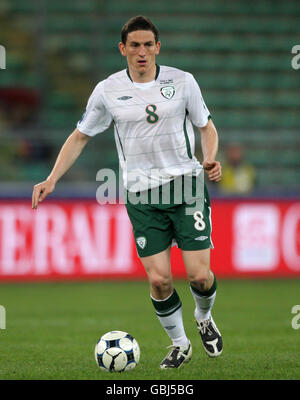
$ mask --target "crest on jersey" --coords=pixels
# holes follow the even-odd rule
[[[141,249],[144,249],[146,245],[147,241],[145,237],[138,237],[136,240],[137,243]]]
[[[160,89],[162,96],[165,97],[165,98],[171,100],[169,99],[173,98],[174,94],[175,94],[175,90],[174,86],[165,86]]]

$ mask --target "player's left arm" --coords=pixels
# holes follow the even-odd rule
[[[220,181],[222,176],[222,168],[220,162],[216,160],[218,150],[218,146],[219,140],[217,131],[211,119],[209,119],[207,124],[203,127],[197,127],[201,135],[201,143],[203,156],[203,160],[202,164],[205,171],[207,172],[209,180],[216,182]]]

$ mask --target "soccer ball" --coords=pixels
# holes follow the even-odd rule
[[[126,332],[120,331],[110,331],[102,336],[97,343],[95,347],[95,360],[100,369],[109,372],[121,372],[134,369],[138,363],[140,358],[140,350],[139,345],[135,338]]]

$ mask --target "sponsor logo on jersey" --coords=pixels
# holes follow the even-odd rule
[[[200,236],[194,239],[195,240],[203,241],[209,238],[206,236]]]
[[[119,97],[118,100],[127,100],[132,98],[132,96],[121,96],[123,97]]]
[[[175,95],[175,90],[174,86],[165,86],[160,89],[162,96],[170,100],[172,97],[173,99],[174,93]]]
[[[137,243],[140,248],[143,249],[146,247],[147,241],[145,237],[138,237],[136,240]]]

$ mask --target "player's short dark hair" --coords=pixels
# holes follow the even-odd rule
[[[138,16],[134,17],[133,17],[128,21],[126,23],[123,27],[121,33],[121,39],[123,44],[126,44],[128,34],[131,32],[139,30],[148,30],[153,32],[155,38],[155,42],[157,43],[159,39],[159,31],[149,18],[141,15]]]

